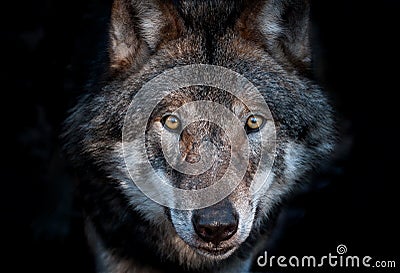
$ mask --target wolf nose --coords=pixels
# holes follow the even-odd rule
[[[200,238],[206,242],[211,242],[216,245],[223,241],[230,239],[236,232],[238,228],[238,218],[234,212],[232,208],[231,209],[215,207],[211,207],[196,211],[193,216],[192,220],[195,231]]]
[[[225,223],[216,222],[212,223],[198,223],[194,225],[195,227],[196,232],[200,238],[204,240],[206,242],[211,242],[216,245],[217,245],[222,241],[228,240],[230,238],[236,233],[237,229],[237,223]]]

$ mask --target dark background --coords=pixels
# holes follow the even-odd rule
[[[34,1],[6,1],[1,10],[1,113],[2,161],[0,173],[1,189],[1,233],[2,259],[12,267],[7,272],[33,271],[44,272],[92,272],[93,267],[83,234],[79,204],[73,199],[73,190],[76,178],[60,152],[59,139],[61,124],[89,76],[91,63],[106,33],[111,0],[52,1],[38,0]],[[339,115],[339,125],[342,135],[336,161],[329,169],[319,175],[312,186],[293,200],[284,212],[273,240],[270,244],[270,255],[320,255],[335,254],[337,244],[346,244],[349,255],[368,255],[377,260],[396,260],[398,271],[387,269],[380,272],[400,272],[399,235],[399,174],[400,166],[398,96],[400,72],[399,65],[400,1],[392,0],[370,2],[359,0],[322,1],[314,0],[313,11],[316,76],[332,98]],[[330,272],[340,272],[345,269],[335,268]],[[373,268],[367,272],[379,272]]]

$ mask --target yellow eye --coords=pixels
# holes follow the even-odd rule
[[[163,122],[164,120],[163,124],[167,129],[174,130],[178,129],[180,125],[180,121],[179,120],[176,116],[172,115],[170,115],[165,117],[164,116]]]
[[[264,122],[264,118],[261,116],[257,115],[253,115],[249,117],[246,122],[246,126],[247,130],[251,132],[251,131],[255,131],[260,129]]]

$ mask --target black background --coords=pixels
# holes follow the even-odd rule
[[[37,0],[2,3],[1,14],[1,114],[2,160],[0,173],[1,183],[1,234],[2,258],[12,267],[7,272],[33,271],[44,272],[92,272],[93,266],[83,235],[79,205],[73,200],[73,189],[76,179],[60,152],[59,141],[60,128],[68,110],[74,103],[90,73],[91,62],[105,35],[112,0],[91,0],[73,1]],[[349,255],[368,255],[377,260],[396,260],[397,270],[385,270],[369,269],[368,272],[400,272],[399,237],[399,177],[400,164],[398,100],[400,72],[398,63],[400,2],[396,1],[322,1],[314,0],[313,5],[315,73],[318,79],[332,98],[340,117],[339,124],[342,135],[336,162],[326,172],[321,174],[310,189],[296,197],[284,213],[276,235],[270,245],[270,255],[319,255],[336,254],[336,245],[345,244]],[[345,268],[333,268],[330,272],[342,272]]]

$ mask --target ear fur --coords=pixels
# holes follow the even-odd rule
[[[109,33],[109,56],[111,70],[119,72],[129,69],[136,69],[142,65],[147,57],[159,47],[166,40],[175,38],[182,32],[184,24],[178,14],[172,1],[158,0],[114,0],[112,9],[111,22]],[[238,23],[244,37],[261,43],[265,49],[277,60],[288,69],[303,74],[309,74],[311,67],[311,53],[309,40],[310,32],[310,0],[268,0],[258,1],[251,0],[242,3],[247,7]]]
[[[109,31],[109,56],[111,69],[118,71],[128,69],[134,69],[140,66],[151,52],[155,51],[158,46],[166,39],[171,38],[179,34],[180,26],[176,12],[167,1],[147,0],[115,0],[112,7],[111,20]]]
[[[253,39],[262,44],[271,55],[288,68],[307,74],[311,68],[310,31],[310,0],[266,0],[251,5],[250,9],[245,18],[242,18],[241,26],[250,29],[250,35],[247,29],[246,38]]]

